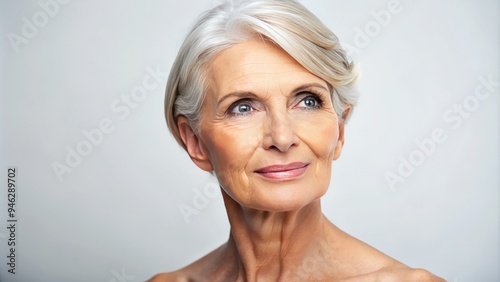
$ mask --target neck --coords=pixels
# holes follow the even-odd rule
[[[330,271],[327,259],[330,249],[327,245],[327,232],[330,222],[323,216],[319,199],[298,210],[285,212],[272,212],[260,211],[243,207],[223,192],[223,196],[231,226],[231,232],[227,247],[227,259],[233,262],[237,262],[231,272],[239,278],[247,281],[267,280],[289,280],[296,277],[300,280],[311,278],[312,272]]]

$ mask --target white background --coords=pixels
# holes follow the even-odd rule
[[[167,131],[163,115],[163,94],[166,77],[125,117],[110,107],[142,83],[150,68],[168,72],[184,36],[198,14],[212,6],[215,1],[121,1],[117,0],[85,1],[74,0],[64,4],[24,43],[13,45],[7,36],[11,32],[23,37],[24,16],[33,24],[33,16],[43,10],[37,1],[0,1],[0,32],[3,40],[0,46],[0,192],[0,281],[142,281],[159,272],[170,271],[186,265],[223,243],[228,237],[228,225],[221,197],[210,198],[198,214],[189,216],[189,224],[178,209],[181,204],[192,206],[197,194],[215,183],[211,176],[195,167]],[[362,66],[362,76],[359,83],[361,99],[346,129],[346,145],[340,160],[334,163],[332,185],[323,199],[324,213],[340,228],[410,266],[425,268],[450,281],[496,281],[500,280],[499,235],[499,86],[494,87],[489,98],[483,100],[458,124],[444,120],[442,115],[473,95],[481,77],[499,81],[499,18],[500,2],[492,0],[473,1],[469,0],[400,0],[400,13],[393,14],[387,25],[376,29],[374,14],[387,9],[388,0],[330,1],[302,1],[348,45],[357,48],[350,53]],[[109,118],[114,128],[72,171],[64,174],[60,183],[51,165],[54,161],[65,165],[67,146],[73,149],[86,139],[81,130],[94,130],[104,118]],[[414,141],[429,138],[437,127],[447,136],[403,181],[391,189],[383,175],[387,172],[396,173],[402,157],[407,160],[418,148]],[[7,166],[18,168],[16,203],[16,275],[7,273],[7,217]],[[368,27],[370,35],[362,43],[360,36]]]

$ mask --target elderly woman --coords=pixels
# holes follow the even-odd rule
[[[333,160],[339,158],[344,142],[344,125],[358,98],[353,88],[357,75],[354,65],[348,60],[335,35],[296,0],[236,0],[227,2],[203,14],[187,37],[171,70],[166,91],[166,116],[169,129],[197,166],[215,175],[219,181],[231,228],[227,243],[195,262],[175,272],[156,275],[150,281],[443,281],[424,270],[410,268],[345,233],[334,225],[322,214],[320,199],[329,187]]]

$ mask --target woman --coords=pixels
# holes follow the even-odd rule
[[[228,242],[196,262],[175,272],[157,275],[150,281],[443,281],[424,270],[412,269],[348,235],[336,227],[322,214],[320,199],[329,187],[332,162],[340,156],[344,140],[344,125],[357,99],[353,88],[357,75],[353,64],[348,61],[335,35],[298,2],[277,0],[244,0],[225,3],[204,14],[187,37],[179,53],[169,76],[166,93],[166,115],[169,128],[177,140],[198,167],[215,175],[219,181],[231,228]]]

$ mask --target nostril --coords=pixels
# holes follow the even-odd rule
[[[273,145],[268,149],[280,151],[281,153],[281,151],[277,146]]]
[[[289,150],[289,148],[293,146],[294,144],[294,142],[273,142],[275,143],[268,148],[271,150],[276,150],[280,152],[285,152]]]

